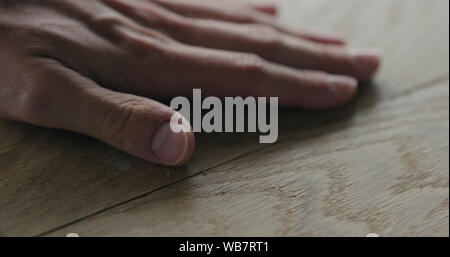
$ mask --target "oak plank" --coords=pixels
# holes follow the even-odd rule
[[[149,164],[119,152],[95,140],[74,133],[40,128],[7,121],[0,121],[0,203],[0,235],[37,235],[149,193],[160,188],[264,147],[258,144],[256,135],[225,134],[197,135],[197,149],[193,159],[186,167],[175,169]],[[381,46],[385,54],[385,64],[373,87],[364,87],[358,101],[346,107],[328,112],[311,112],[295,109],[284,109],[280,114],[281,141],[298,134],[306,137],[325,130],[327,125],[350,120],[360,110],[372,108],[383,102],[427,85],[427,81],[445,78],[448,74],[448,1],[442,0],[425,1],[415,0],[401,0],[363,1],[347,0],[338,2],[330,0],[298,1],[283,1],[283,19],[291,24],[308,25],[332,29],[337,28],[347,32],[354,43]],[[423,17],[423,21],[417,22],[417,17]]]
[[[377,93],[375,97],[383,99],[410,89],[414,85],[420,85],[448,73],[449,67],[449,1],[443,0],[422,1],[418,0],[382,0],[370,1],[348,0],[339,1],[325,0],[312,1],[308,0],[281,0],[283,4],[282,13],[282,21],[287,24],[316,28],[323,28],[342,32],[350,38],[349,47],[366,47],[380,48],[384,58],[379,77],[377,79]]]
[[[189,178],[150,195],[91,217],[52,233],[48,236],[62,236],[71,232],[86,236],[310,236],[365,236],[370,233],[376,233],[382,236],[449,236],[449,86],[448,81],[379,105],[359,113],[351,120],[323,128],[323,133],[306,137],[298,135],[281,144],[274,145],[212,169],[204,174]]]

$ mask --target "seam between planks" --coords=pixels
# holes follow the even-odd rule
[[[162,190],[180,182],[182,182],[196,176],[200,175],[224,165],[230,162],[232,162],[266,149],[282,143],[295,136],[293,133],[292,135],[288,135],[282,138],[274,144],[262,146],[231,159],[201,170],[189,176],[180,179],[145,193],[138,195],[127,200],[110,206],[87,215],[72,221],[35,235],[37,237],[41,237],[79,222],[107,211],[134,201],[147,196],[155,192]],[[378,102],[388,102],[396,100],[435,86],[437,86],[441,83],[449,80],[449,73],[447,72],[425,82],[421,82],[404,91],[381,100]],[[316,133],[311,133],[299,138],[306,138],[312,136],[320,135],[324,132],[320,131]],[[359,109],[363,111],[370,107],[363,108]],[[340,121],[334,124],[339,125]]]

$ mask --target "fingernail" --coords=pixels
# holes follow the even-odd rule
[[[380,50],[374,49],[357,49],[351,51],[351,56],[353,60],[353,65],[356,70],[360,72],[360,79],[370,79],[377,70],[380,64],[381,54]]]
[[[254,7],[260,10],[269,14],[275,15],[277,12],[277,3],[273,0],[252,0],[251,3]]]
[[[327,94],[328,100],[328,104],[332,104],[334,106],[340,105],[345,103],[349,101],[356,95],[358,84],[357,80],[353,78],[344,76],[337,75],[335,76],[330,76],[329,80],[328,87],[330,93]]]
[[[356,79],[350,77],[344,76],[334,75],[336,76],[330,76],[329,79],[328,87],[331,92],[336,96],[341,97],[346,97],[353,94],[356,90],[357,89],[358,83]]]
[[[358,84],[356,79],[349,77],[338,75],[329,75],[328,79],[323,84],[321,83],[322,86],[313,87],[311,94],[305,94],[303,98],[301,99],[303,104],[304,105],[311,108],[328,108],[338,106],[343,104],[347,102],[353,98],[357,92],[357,88]]]
[[[181,162],[185,157],[188,147],[188,137],[180,124],[174,123],[166,122],[157,129],[152,137],[151,150],[156,157],[163,163],[169,165],[175,165]],[[179,127],[178,132],[174,132],[171,127],[176,128],[177,126]]]

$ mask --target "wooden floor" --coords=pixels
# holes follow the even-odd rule
[[[259,145],[257,135],[197,134],[198,146],[193,160],[186,167],[175,169],[152,165],[121,153],[93,139],[71,133],[0,120],[0,236],[64,236],[68,233],[77,233],[81,236],[363,236],[374,232],[382,236],[449,236],[449,2],[445,0],[284,0],[281,19],[288,24],[342,30],[349,36],[352,45],[373,46],[383,48],[385,64],[372,85],[364,85],[356,101],[342,108],[324,112],[313,112],[296,109],[281,109],[280,114],[280,141],[272,145]]]

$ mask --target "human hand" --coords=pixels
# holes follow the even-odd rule
[[[371,51],[353,51],[345,48],[343,40],[339,36],[292,30],[279,25],[271,15],[275,9],[269,6],[261,8],[266,14],[244,4],[202,0],[0,0],[0,117],[47,127],[71,130],[97,138],[123,151],[151,162],[175,166],[184,164],[190,157],[194,149],[194,135],[190,132],[173,133],[170,127],[170,118],[175,111],[153,99],[164,99],[176,96],[190,96],[193,88],[201,88],[204,94],[218,96],[279,96],[279,104],[309,108],[327,108],[343,104],[353,98],[357,90],[357,81],[369,80],[378,68],[380,60],[377,54]]]

